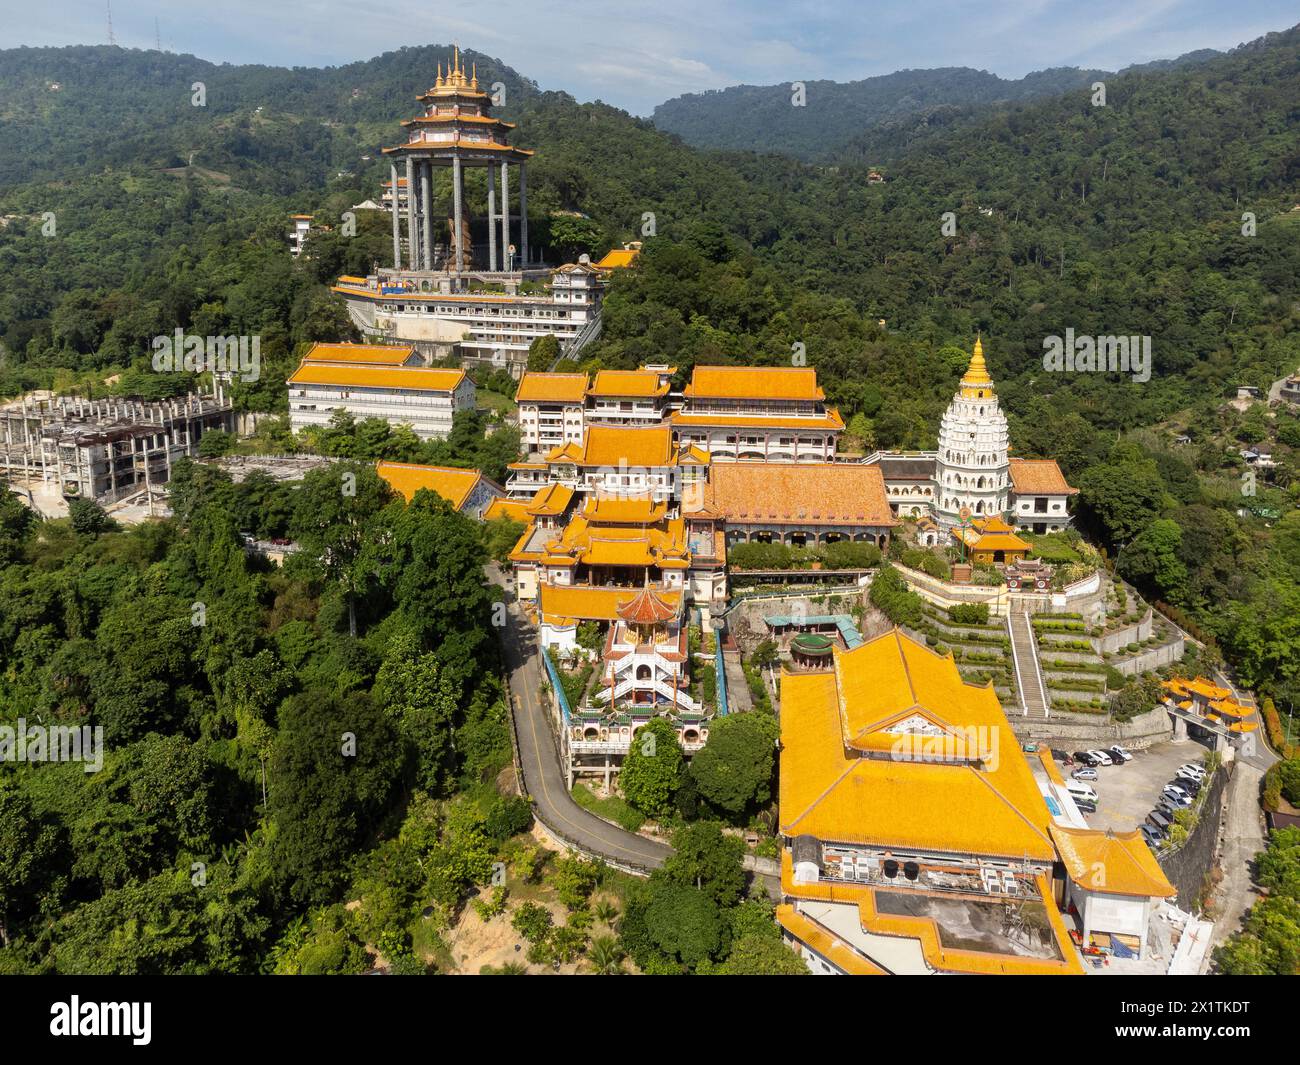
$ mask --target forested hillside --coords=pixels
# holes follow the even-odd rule
[[[1059,68],[1035,71],[1019,79],[1004,79],[986,71],[960,67],[901,71],[851,82],[820,80],[800,82],[804,90],[801,104],[793,106],[795,82],[764,86],[744,85],[673,98],[658,106],[652,118],[657,128],[678,135],[689,144],[703,148],[783,153],[811,161],[832,162],[841,156],[848,141],[879,125],[911,120],[925,125],[933,111],[951,108],[970,110],[989,105],[1021,102],[1083,88],[1114,73],[1097,69]],[[1204,49],[1175,59],[1126,68],[1122,73],[1144,70],[1165,70],[1210,59],[1220,53]]]

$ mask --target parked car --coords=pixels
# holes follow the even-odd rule
[[[1186,768],[1179,768],[1175,774],[1175,779],[1181,781],[1187,781],[1196,785],[1199,787],[1203,780],[1203,776],[1198,775]]]
[[[1172,816],[1181,806],[1174,800],[1163,795],[1156,803],[1156,809],[1165,812],[1168,816]]]
[[[1098,781],[1098,773],[1095,768],[1085,767],[1081,767],[1074,770],[1071,775],[1074,780],[1085,781]]]
[[[1131,761],[1133,756],[1127,749],[1119,745],[1114,745],[1106,750],[1118,764]]]
[[[1051,754],[1053,758],[1065,765],[1069,766],[1074,764],[1074,758],[1070,753],[1062,750],[1055,749],[1051,749]]]
[[[1180,766],[1177,772],[1180,775],[1186,773],[1200,780],[1204,779],[1206,775],[1206,771],[1204,767],[1196,764],[1189,763]]]
[[[1144,823],[1139,827],[1146,842],[1153,850],[1158,848],[1165,838],[1164,833],[1153,825]]]
[[[1091,752],[1085,751],[1079,751],[1074,754],[1075,761],[1082,765],[1089,767],[1095,767],[1101,763],[1096,759]]]
[[[1171,799],[1179,805],[1184,807],[1192,805],[1193,801],[1191,795],[1179,788],[1173,785],[1167,785],[1163,790],[1163,795]]]
[[[1166,833],[1173,822],[1169,816],[1157,810],[1153,810],[1147,817],[1147,823],[1159,829],[1162,833]]]
[[[1094,765],[1098,765],[1107,766],[1113,764],[1114,759],[1107,752],[1100,750],[1091,750],[1088,752],[1094,759]]]
[[[1076,808],[1083,814],[1092,814],[1096,812],[1097,808],[1096,803],[1081,799],[1076,798],[1075,801]]]
[[[1081,799],[1094,804],[1098,802],[1098,796],[1096,791],[1088,784],[1081,781],[1070,780],[1066,785],[1067,791],[1076,801]]]
[[[1193,777],[1187,776],[1180,772],[1171,783],[1173,783],[1194,795],[1200,792],[1203,785],[1202,781]]]

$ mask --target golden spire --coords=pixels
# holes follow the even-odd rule
[[[455,68],[455,74],[459,76],[460,71],[458,45],[454,45],[453,49]]]
[[[992,379],[988,372],[984,357],[981,339],[978,336],[973,349],[972,359],[966,372],[961,381],[962,386],[969,386],[992,385]]]
[[[471,88],[477,91],[478,85],[476,70],[476,60],[472,66]]]

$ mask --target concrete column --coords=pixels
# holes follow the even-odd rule
[[[391,181],[393,198],[392,205],[392,224],[393,258],[394,269],[400,270],[402,266],[401,258],[400,237],[399,184],[399,178],[396,160],[390,164]]]
[[[408,194],[407,209],[408,265],[410,269],[421,269],[421,263],[416,228],[416,214],[417,200],[413,161],[408,155],[405,166]]]
[[[423,160],[419,165],[421,177],[421,195],[423,218],[423,255],[424,269],[432,269],[434,248],[433,241],[431,206],[431,196],[432,164],[431,160]]]
[[[495,189],[497,175],[497,168],[495,164],[489,164],[487,171],[487,201],[489,248],[489,272],[498,270]]]
[[[501,254],[502,270],[509,269],[510,221],[509,188],[509,163],[503,161],[501,165],[501,190],[502,196],[501,209],[502,237]]]
[[[463,171],[459,155],[453,155],[453,226],[454,230],[452,245],[454,249],[454,257],[453,272],[458,275],[464,267],[463,233]]]
[[[528,225],[527,210],[527,196],[526,165],[521,163],[519,167],[520,240],[520,251],[522,267],[526,268],[529,260]]]

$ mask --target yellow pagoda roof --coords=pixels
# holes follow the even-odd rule
[[[550,402],[574,404],[582,404],[589,381],[585,373],[555,373],[525,372],[522,376],[514,398],[516,402]]]
[[[288,384],[320,384],[393,390],[452,392],[467,378],[464,370],[383,365],[379,366],[322,362],[312,363],[304,361],[287,380]]]
[[[976,686],[963,681],[951,656],[941,656],[895,629],[850,651],[836,651],[833,672],[782,674],[782,755],[780,771],[780,822],[783,835],[811,834],[820,840],[1051,860],[1055,852],[1046,830],[1051,816],[991,686]]]
[[[660,397],[668,393],[669,387],[666,382],[661,384],[661,376],[658,372],[649,370],[601,370],[596,373],[588,392],[591,396],[617,396]]]
[[[1082,888],[1094,892],[1144,897],[1168,898],[1178,894],[1139,831],[1119,832],[1075,828],[1053,823],[1050,830],[1068,874]]]
[[[695,366],[691,380],[683,391],[686,398],[779,399],[815,401],[823,401],[826,396],[817,383],[816,371],[812,368],[788,367]]]
[[[326,343],[316,342],[303,357],[303,361],[313,363],[334,363],[381,366],[402,366],[416,354],[415,349],[409,346],[400,346],[380,344]]]
[[[978,519],[972,522],[969,528],[958,530],[959,535],[971,550],[980,551],[1022,551],[1027,552],[1032,549],[1032,545],[1018,536],[1012,527],[998,515],[987,519]]]
[[[888,975],[887,971],[850,948],[824,928],[799,912],[792,904],[782,904],[777,907],[776,915],[779,924],[800,941],[850,975]]]
[[[539,606],[543,620],[551,624],[582,620],[595,620],[612,622],[619,619],[619,607],[628,604],[640,594],[640,589],[553,585],[544,583],[539,586]],[[657,596],[669,606],[676,607],[681,603],[681,593],[675,590],[655,589]]]
[[[538,490],[531,501],[526,506],[526,512],[532,516],[560,516],[567,510],[574,494],[574,488],[561,484],[552,484]]]
[[[527,524],[529,517],[527,510],[528,503],[521,500],[511,500],[504,497],[498,497],[491,502],[483,514],[484,520],[489,521],[505,518],[521,523]]]
[[[640,249],[634,248],[626,248],[624,249],[612,249],[603,256],[601,260],[594,264],[597,269],[620,269],[632,266],[640,254]]]
[[[457,511],[463,506],[483,476],[479,470],[411,464],[381,461],[377,465],[377,473],[384,480],[409,503],[420,489],[430,490],[448,501]]]
[[[649,495],[635,496],[623,496],[592,493],[585,499],[581,512],[583,517],[594,523],[651,525],[661,521],[666,517],[667,507],[666,502],[653,500]]]
[[[587,427],[581,447],[570,442],[547,455],[547,462],[571,461],[583,466],[604,466],[615,468],[622,466],[653,467],[668,467],[676,464],[678,452],[672,442],[670,426],[633,427],[609,425],[592,425]]]

